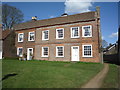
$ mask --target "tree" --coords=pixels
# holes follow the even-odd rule
[[[106,48],[108,46],[108,42],[104,40],[102,40],[102,48]]]
[[[2,7],[2,17],[3,29],[10,29],[16,24],[18,24],[22,22],[23,20],[23,14],[20,10],[15,7],[7,5],[8,4],[3,4]]]

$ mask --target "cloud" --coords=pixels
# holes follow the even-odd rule
[[[65,3],[65,13],[72,14],[78,13],[87,12],[91,10],[88,8],[92,7],[92,1],[94,0],[88,0],[88,2],[83,2],[83,0],[66,0]]]
[[[111,38],[118,37],[118,32],[114,33],[112,33],[112,34],[108,36]]]
[[[102,41],[104,38],[104,36],[102,36]]]
[[[53,16],[49,16],[50,18],[54,18],[56,16],[51,15]]]

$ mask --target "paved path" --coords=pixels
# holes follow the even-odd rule
[[[104,68],[94,77],[89,81],[87,82],[89,83],[87,83],[81,87],[84,88],[100,88],[105,77],[109,69],[109,65],[108,64],[104,64]]]

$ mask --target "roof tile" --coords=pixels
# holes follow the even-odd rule
[[[93,12],[89,12],[77,14],[65,16],[58,17],[54,18],[41,20],[33,21],[22,23],[19,24],[14,26],[14,29],[17,30],[25,29],[30,28],[40,27],[52,25],[61,24],[73,22],[80,21],[84,21],[88,20],[95,19],[95,11],[91,11]]]

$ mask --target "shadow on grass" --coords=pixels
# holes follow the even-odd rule
[[[19,74],[13,73],[12,74],[8,74],[3,77],[2,80],[2,81],[9,78],[10,77],[18,75]]]

